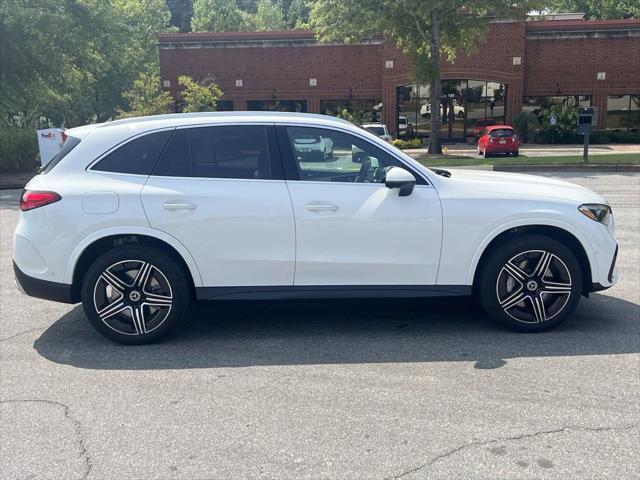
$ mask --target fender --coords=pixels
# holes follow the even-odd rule
[[[142,226],[128,226],[124,227],[112,227],[96,231],[84,238],[82,242],[75,247],[68,260],[65,271],[64,283],[72,284],[73,278],[75,268],[80,257],[87,247],[96,241],[106,237],[117,235],[144,235],[158,239],[166,243],[175,249],[185,262],[188,268],[196,287],[201,287],[203,284],[201,276],[195,261],[185,246],[174,237],[160,230]]]
[[[472,258],[467,275],[467,284],[472,286],[479,261],[487,247],[494,239],[504,232],[514,228],[535,225],[540,225],[554,227],[562,229],[573,235],[582,245],[587,255],[593,278],[599,278],[598,265],[595,259],[595,253],[593,247],[586,236],[578,229],[574,226],[570,224],[552,217],[529,217],[522,219],[512,220],[495,227],[484,234],[482,243],[477,248]]]

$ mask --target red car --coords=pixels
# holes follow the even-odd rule
[[[501,153],[508,155],[518,156],[520,143],[512,127],[508,125],[495,125],[484,128],[477,142],[477,153],[486,157],[496,154]]]

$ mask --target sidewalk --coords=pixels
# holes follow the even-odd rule
[[[533,157],[556,156],[567,156],[571,155],[580,156],[583,154],[583,145],[570,144],[566,145],[531,145],[527,144],[520,147],[520,153],[526,156]],[[589,155],[601,155],[623,153],[637,153],[640,155],[640,144],[612,144],[608,145],[589,145]],[[462,143],[455,144],[445,144],[442,148],[446,147],[449,155],[476,155],[476,146]],[[403,150],[408,154],[412,156],[426,154],[427,148]]]

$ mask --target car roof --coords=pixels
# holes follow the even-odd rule
[[[509,129],[513,130],[513,126],[509,125],[490,125],[492,126],[487,126],[487,129],[491,131],[497,129]]]
[[[385,124],[380,122],[370,122],[372,123],[368,123],[362,124],[362,127],[379,126],[385,126]]]

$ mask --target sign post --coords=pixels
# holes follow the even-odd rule
[[[557,116],[556,114],[552,114],[550,117],[549,121],[552,128],[551,131],[552,131],[551,136],[551,143],[554,144],[554,138],[555,128],[557,124]]]
[[[589,137],[598,111],[594,108],[582,107],[578,108],[577,117],[577,133],[584,136],[583,149],[583,162],[588,164]]]

